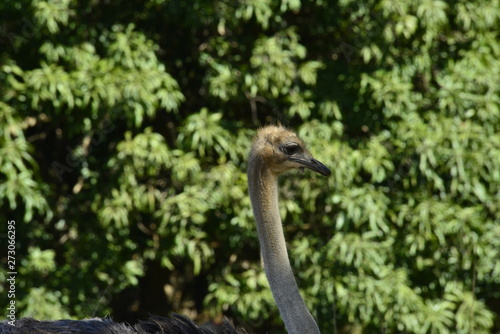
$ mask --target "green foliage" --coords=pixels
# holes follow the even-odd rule
[[[32,150],[32,146],[26,141],[23,130],[32,119],[27,119],[24,123],[11,107],[4,102],[0,102],[0,172],[2,176],[2,182],[0,185],[0,200],[11,210],[15,210],[22,201],[24,210],[23,220],[30,221],[35,211],[46,214],[49,219],[52,213],[43,194],[46,188],[43,182],[37,182],[37,165],[31,154]]]
[[[76,318],[111,315],[115,320],[131,322],[147,313],[189,312],[201,320],[225,314],[256,332],[284,332],[283,327],[260,262],[259,246],[247,191],[245,168],[251,139],[258,125],[279,122],[296,129],[314,155],[333,170],[330,178],[292,172],[280,179],[281,213],[293,265],[301,291],[322,332],[367,333],[495,333],[499,331],[500,275],[500,86],[500,1],[351,1],[248,0],[236,2],[150,0],[138,3],[64,1],[3,2],[0,7],[6,18],[0,24],[0,198],[2,221],[16,220],[17,305],[21,316],[34,315],[38,318]],[[0,285],[1,305],[7,300],[4,286]],[[3,267],[7,262],[5,250],[0,256]],[[2,246],[7,233],[1,230]]]

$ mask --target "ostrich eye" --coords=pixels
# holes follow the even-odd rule
[[[294,143],[291,143],[283,145],[280,148],[281,151],[287,155],[292,155],[300,151],[300,147],[298,144]]]

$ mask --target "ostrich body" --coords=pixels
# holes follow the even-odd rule
[[[292,334],[320,334],[319,329],[314,319],[308,310],[299,292],[289,260],[278,205],[278,176],[284,172],[293,169],[298,169],[302,171],[306,168],[326,176],[331,174],[329,169],[310,155],[296,134],[280,126],[268,126],[260,129],[253,142],[248,165],[248,186],[257,228],[265,271],[275,300],[288,332]],[[108,319],[40,321],[29,318],[17,320],[14,327],[6,322],[0,322],[0,334],[26,334],[30,333],[77,334],[127,334],[138,333],[142,334],[179,333],[212,333],[207,329],[199,327],[186,317],[178,315],[173,315],[169,318],[154,316],[133,326],[114,322]],[[238,333],[226,320],[223,325],[223,333]]]

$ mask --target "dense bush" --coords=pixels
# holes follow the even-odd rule
[[[5,245],[7,220],[16,220],[17,271],[16,298],[19,316],[33,315],[38,318],[106,316],[131,322],[150,313],[167,314],[173,311],[187,314],[200,321],[225,314],[258,332],[284,332],[260,263],[257,237],[247,191],[245,170],[250,141],[259,125],[277,121],[297,130],[317,158],[333,169],[332,178],[291,173],[281,179],[282,217],[298,282],[306,301],[323,332],[382,333],[491,333],[499,331],[500,289],[500,1],[350,1],[297,0],[185,1],[151,0],[139,2],[114,1],[24,0],[1,3],[0,42],[0,199],[2,226],[0,237]],[[6,288],[0,285],[1,305],[7,304]],[[2,245],[2,267],[7,268],[7,249]]]

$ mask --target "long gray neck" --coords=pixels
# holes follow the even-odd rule
[[[320,333],[317,324],[307,308],[299,292],[292,270],[288,256],[281,220],[279,213],[277,175],[273,174],[265,165],[259,156],[251,156],[248,168],[248,179],[249,191],[258,232],[265,271],[275,300],[289,334]]]

